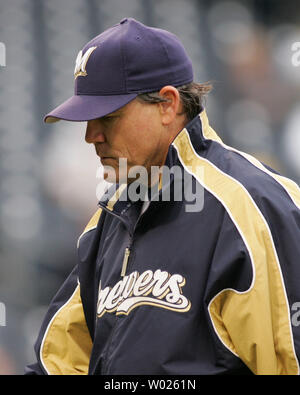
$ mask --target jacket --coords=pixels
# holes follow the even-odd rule
[[[299,374],[300,342],[300,321],[299,316],[300,282],[300,194],[299,187],[291,180],[280,175],[253,157],[226,145],[211,127],[205,109],[176,136],[169,149],[165,165],[168,169],[176,166],[189,176],[193,188],[201,187],[203,200],[199,210],[192,210],[191,202],[187,198],[177,199],[170,193],[169,201],[161,199],[162,194],[174,190],[176,177],[172,174],[167,183],[161,182],[155,199],[151,200],[142,213],[140,200],[134,202],[123,195],[129,187],[121,185],[99,202],[99,207],[78,240],[78,261],[74,269],[51,302],[35,346],[37,363],[26,367],[26,374],[60,374],[121,375],[131,374],[144,375]]]

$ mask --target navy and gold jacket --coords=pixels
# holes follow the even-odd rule
[[[52,301],[42,326],[35,347],[38,362],[26,368],[26,374],[136,374],[140,375],[231,374],[299,374],[300,342],[300,261],[300,190],[294,182],[278,174],[251,156],[225,145],[210,126],[204,110],[177,135],[169,149],[166,161],[167,167],[177,166],[191,175],[193,186],[201,185],[203,193],[203,204],[200,211],[186,209],[191,204],[184,199],[172,200],[153,199],[141,215],[141,203],[120,198],[127,188],[124,184],[111,196],[99,203],[99,207],[78,240],[78,263]],[[172,177],[169,183],[160,185],[158,196],[168,189],[173,190]]]

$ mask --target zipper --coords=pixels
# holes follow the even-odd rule
[[[128,266],[130,255],[132,250],[133,240],[133,236],[134,235],[130,236],[130,240],[128,245],[125,249],[123,259],[121,271],[121,277],[123,278],[126,274],[126,273]]]
[[[124,277],[126,273],[128,262],[130,254],[130,248],[128,247],[126,247],[123,260],[121,272],[121,277]]]
[[[136,228],[141,218],[147,210],[144,211],[144,212],[140,214],[137,220],[133,230],[132,234],[130,238],[130,242],[128,246],[128,247],[125,248],[122,265],[121,272],[121,277],[123,278],[126,274],[127,269],[130,255],[133,243],[134,234],[136,230]]]
[[[130,235],[130,240],[129,244],[125,249],[122,264],[120,276],[123,278],[126,274],[126,273],[131,252],[133,243],[133,237],[137,226],[141,218],[147,210],[148,208],[141,214],[140,214],[137,220],[133,230],[132,235]],[[108,356],[114,336],[116,329],[118,326],[118,318],[116,315],[114,325],[107,341],[107,350],[103,359],[102,368],[101,370],[103,375],[108,374],[109,369],[108,362]],[[110,211],[106,210],[108,212],[118,218],[123,222],[126,224],[126,223],[122,218],[122,217]]]
[[[118,316],[115,315],[115,319],[114,324],[108,339],[107,342],[107,349],[104,356],[101,370],[103,375],[109,374],[108,372],[109,370],[108,357],[111,346],[114,336],[116,330],[118,326]],[[133,242],[133,238],[131,236],[130,241],[128,247],[125,248],[124,254],[121,271],[121,277],[123,278],[126,274],[126,272],[130,255]]]

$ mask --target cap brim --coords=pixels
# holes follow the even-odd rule
[[[133,93],[134,94],[101,96],[81,95],[74,95],[49,113],[44,118],[44,122],[51,123],[61,120],[72,121],[86,121],[102,117],[119,109],[137,97],[137,94]]]

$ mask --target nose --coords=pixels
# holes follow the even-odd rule
[[[85,137],[85,141],[90,144],[100,143],[104,143],[106,140],[104,133],[103,125],[101,125],[101,122],[97,120],[91,120],[87,122],[87,124]]]

